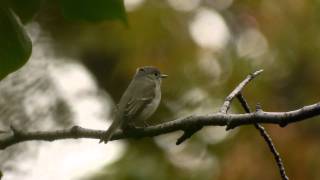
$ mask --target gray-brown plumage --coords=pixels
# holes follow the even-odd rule
[[[160,87],[162,78],[165,78],[167,75],[162,74],[156,67],[148,66],[138,68],[131,82],[121,98],[116,111],[115,117],[111,125],[108,129],[103,137],[101,138],[100,143],[102,142],[107,143],[111,138],[115,131],[119,128],[125,129],[128,126],[133,126],[139,121],[143,121],[150,117],[154,113],[158,106],[160,102],[161,98],[161,91]]]

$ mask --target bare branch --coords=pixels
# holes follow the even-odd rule
[[[140,128],[129,131],[125,133],[119,131],[114,134],[111,140],[114,140],[128,138],[134,138],[151,137],[176,131],[188,129],[188,127],[197,126],[228,126],[230,128],[234,128],[241,125],[245,125],[257,123],[262,123],[277,124],[282,126],[285,125],[320,115],[320,103],[310,105],[293,111],[283,112],[268,112],[260,111],[243,114],[229,114],[219,113],[203,116],[191,116],[179,119],[154,126],[152,126],[145,128]],[[12,134],[4,138],[0,139],[0,149],[4,149],[10,146],[21,142],[35,140],[53,141],[61,139],[80,138],[91,138],[100,139],[105,131],[99,130],[88,129],[77,126],[75,126],[69,129],[53,131],[46,131],[24,132],[20,129],[18,137]]]
[[[268,134],[263,126],[257,123],[254,123],[254,127],[258,130],[260,134],[263,138],[267,144],[270,150],[273,155],[277,165],[282,179],[285,180],[289,180],[288,175],[287,177],[286,172],[281,158],[279,153],[274,145],[270,135]],[[247,102],[240,92],[237,96],[238,99],[244,109],[246,113],[251,113],[250,108]],[[261,110],[261,107],[260,108]]]
[[[248,75],[230,94],[226,97],[224,102],[220,109],[220,113],[227,113],[227,112],[229,109],[232,101],[242,90],[249,82],[261,73],[264,71],[262,69]],[[194,126],[187,129],[184,129],[184,132],[182,136],[177,140],[176,145],[178,145],[180,144],[191,137],[194,134],[198,131],[202,129],[202,126],[198,125],[199,126]],[[228,126],[227,127],[228,129]]]
[[[249,82],[261,73],[264,71],[262,69],[248,75],[232,92],[227,96],[224,102],[224,103],[220,109],[220,112],[223,113],[227,113],[227,112],[229,109],[232,101],[242,90]]]
[[[176,145],[179,145],[186,140],[190,138],[191,138],[192,135],[198,131],[202,129],[203,126],[201,125],[195,125],[197,126],[189,127],[189,128],[184,130],[184,132],[182,136],[178,138],[177,142],[176,140]]]

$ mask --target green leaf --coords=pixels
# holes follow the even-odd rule
[[[73,20],[95,21],[112,20],[117,20],[115,19],[121,20],[126,23],[127,19],[125,11],[124,4],[123,0],[60,0],[63,15],[68,19]]]
[[[43,0],[9,0],[10,7],[11,7],[14,12],[18,15],[20,19],[24,24],[30,21],[38,11],[40,8],[41,4]]]
[[[31,54],[32,48],[32,44],[23,27],[19,20],[13,12],[13,11],[7,8],[0,7],[0,80],[10,73],[13,72],[25,64],[29,58]]]

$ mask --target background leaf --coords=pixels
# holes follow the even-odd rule
[[[30,40],[21,24],[17,18],[11,10],[6,8],[0,8],[0,64],[1,62],[0,69],[0,79],[2,79],[8,74],[16,70],[26,63],[31,54],[32,48],[31,40]]]
[[[111,20],[118,19],[124,21],[126,24],[126,15],[123,0],[90,0],[92,1],[84,0],[62,0],[60,1],[63,14],[67,19],[75,20],[96,21]]]
[[[32,19],[39,9],[42,2],[42,0],[27,0],[29,1],[21,0],[10,0],[10,6],[14,12],[18,15],[20,19],[24,24],[28,22]]]

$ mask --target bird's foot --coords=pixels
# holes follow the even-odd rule
[[[100,136],[100,140],[99,143],[103,143],[102,142],[106,144],[107,144],[108,141],[110,141],[111,137],[108,132],[109,131],[105,131],[101,137]]]

